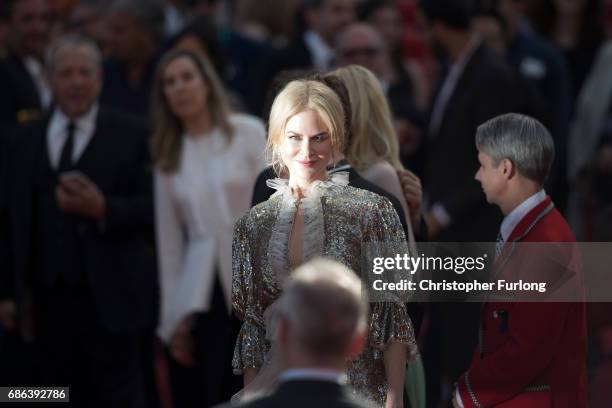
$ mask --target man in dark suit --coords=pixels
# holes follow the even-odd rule
[[[108,8],[106,17],[108,26],[107,44],[109,49],[109,57],[104,64],[104,82],[100,100],[101,104],[145,119],[149,116],[151,98],[156,67],[160,56],[160,50],[163,39],[164,13],[164,2],[155,0],[113,0]]]
[[[141,123],[98,107],[97,101],[101,86],[100,52],[94,42],[78,37],[59,38],[50,48],[46,64],[56,106],[53,112],[21,129],[14,139],[11,148],[11,165],[9,170],[8,203],[10,254],[7,265],[0,265],[2,271],[10,271],[15,284],[14,293],[23,336],[33,341],[39,351],[37,377],[40,385],[70,385],[70,400],[77,406],[142,406],[144,397],[141,355],[142,330],[157,324],[157,278],[154,258],[149,250],[153,235],[152,182],[148,167],[147,128]]]
[[[473,35],[470,28],[473,11],[470,0],[421,0],[420,9],[431,35],[432,45],[448,60],[450,67],[442,82],[433,104],[427,138],[427,156],[425,168],[425,183],[431,208],[427,218],[430,234],[440,241],[485,241],[494,239],[499,215],[485,204],[480,194],[480,189],[472,176],[478,165],[473,147],[473,137],[478,125],[502,113],[521,110],[521,95],[517,94],[513,72],[498,55],[484,45],[478,37]]]
[[[430,235],[435,241],[456,242],[484,242],[493,241],[500,218],[498,213],[486,203],[482,196],[480,187],[473,177],[478,165],[473,139],[477,126],[489,119],[503,113],[520,111],[522,106],[512,70],[501,58],[483,44],[480,39],[471,32],[471,22],[474,11],[471,0],[421,0],[419,4],[420,16],[426,26],[432,45],[449,67],[435,98],[425,142],[426,156],[424,170],[424,183],[428,209],[425,214]],[[449,303],[432,305],[432,335],[438,334],[439,338],[428,341],[440,343],[440,353],[425,355],[428,376],[428,385],[440,381],[449,381],[465,370],[477,339],[479,304],[471,303]],[[437,364],[440,373],[435,372]],[[438,389],[445,389],[450,387],[442,386]]]
[[[50,37],[51,25],[49,2],[45,0],[8,0],[2,3],[8,18],[6,50],[0,56],[0,180],[7,180],[3,175],[7,170],[9,154],[8,150],[9,136],[18,126],[32,121],[39,117],[50,101],[50,91],[43,75],[42,63],[44,51]],[[28,361],[32,359],[27,346],[23,343],[16,329],[14,302],[8,300],[14,281],[8,269],[3,267],[0,271],[0,364],[3,368],[0,378],[0,382],[8,385],[8,380],[22,383],[28,379],[30,365]],[[8,201],[6,186],[2,184],[0,189],[0,227],[0,265],[6,265],[10,252],[9,248],[7,207]]]
[[[313,69],[320,72],[326,72],[331,68],[334,58],[334,44],[335,38],[342,28],[354,20],[356,0],[305,0],[303,4],[303,15],[306,28],[292,39],[288,45],[271,55],[259,68],[258,80],[254,84],[249,100],[249,106],[255,113],[264,115],[267,113],[262,111],[261,100],[265,97],[269,86],[280,72],[290,70],[308,70]]]
[[[44,77],[42,63],[44,51],[50,38],[51,24],[49,5],[48,1],[42,0],[8,0],[9,14],[9,27],[8,38],[9,42],[6,54],[0,58],[0,115],[0,137],[5,137],[5,133],[19,124],[26,123],[39,117],[42,111],[50,103],[50,91]]]
[[[586,407],[586,325],[585,304],[580,302],[552,302],[555,293],[549,289],[549,299],[537,302],[497,301],[486,302],[482,309],[479,348],[474,354],[470,367],[459,379],[452,403],[457,407],[468,408],[502,406],[509,408]],[[476,144],[481,165],[476,175],[488,202],[498,207],[504,215],[497,241],[499,253],[494,266],[503,276],[520,277],[538,282],[546,276],[553,278],[552,282],[565,275],[567,267],[579,276],[580,269],[574,263],[570,252],[576,237],[543,189],[544,182],[550,173],[555,149],[551,135],[541,123],[525,115],[507,114],[493,119],[480,126],[476,134]],[[543,256],[543,246],[534,255],[527,244],[522,248],[520,243],[545,243],[557,243],[546,247],[552,252]]]
[[[367,336],[367,300],[362,297],[360,281],[353,271],[336,262],[319,259],[307,263],[297,269],[290,277],[279,300],[277,339],[279,351],[286,359],[287,369],[280,375],[278,387],[274,393],[244,405],[249,408],[293,407],[298,408],[326,407],[335,408],[357,408],[367,406],[358,400],[344,384],[346,362],[358,354],[362,349]]]
[[[521,110],[520,97],[515,91],[515,78],[510,67],[471,33],[470,26],[473,11],[468,0],[422,0],[420,6],[434,45],[449,61],[450,67],[434,100],[427,138],[427,155],[425,169],[425,178],[431,210],[426,216],[431,235],[440,241],[485,241],[494,239],[499,218],[495,211],[488,207],[482,198],[478,184],[473,179],[473,174],[478,166],[473,147],[473,136],[478,125],[491,118],[503,113]]]

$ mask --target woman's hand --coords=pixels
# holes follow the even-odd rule
[[[189,315],[180,322],[171,338],[169,347],[171,356],[179,363],[184,366],[190,367],[195,364],[194,353],[194,340],[191,331],[193,323],[192,315]]]
[[[385,408],[403,408],[403,403],[402,399],[398,400],[388,392],[387,395],[387,399],[385,404]]]
[[[258,373],[258,369],[256,368],[244,368],[243,371],[243,380],[245,388],[249,383],[251,383]]]
[[[411,219],[411,223],[414,231],[418,232],[420,228],[421,218],[421,206],[423,193],[420,179],[413,173],[409,170],[401,170],[397,172],[402,188],[406,202],[409,208]]]
[[[385,408],[403,408],[403,400],[405,376],[407,360],[407,345],[395,342],[391,342],[383,353],[383,355],[388,386],[387,396]]]

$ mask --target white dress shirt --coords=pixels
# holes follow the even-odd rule
[[[335,55],[333,49],[321,38],[319,34],[311,30],[309,30],[304,33],[304,40],[312,58],[313,66],[318,70],[324,72],[328,70]]]
[[[508,238],[521,220],[535,207],[546,199],[546,194],[543,189],[528,198],[510,212],[503,220],[500,228],[500,232],[505,243]]]
[[[311,380],[326,381],[340,384],[341,385],[346,384],[346,376],[343,372],[330,369],[307,367],[301,368],[294,368],[284,371],[279,377],[279,381],[302,380]]]
[[[266,167],[263,158],[266,134],[263,124],[256,118],[245,115],[232,115],[230,120],[234,128],[234,135],[229,146],[226,137],[217,127],[205,135],[195,137],[184,135],[180,163],[177,173],[168,174],[155,169],[155,199],[157,239],[161,284],[161,319],[158,333],[163,340],[168,342],[180,320],[194,312],[204,312],[210,309],[215,272],[219,271],[219,278],[229,312],[231,308],[232,252],[232,237],[235,221],[249,209],[256,176]]]
[[[52,94],[50,88],[46,79],[44,75],[42,64],[36,59],[32,57],[26,57],[23,62],[34,83],[36,89],[38,93],[40,100],[41,106],[43,109],[49,107],[52,99]]]
[[[71,120],[57,107],[51,117],[47,130],[47,142],[49,161],[53,169],[58,169],[61,154],[68,135],[68,126]],[[92,138],[95,131],[98,112],[98,105],[94,105],[86,114],[73,121],[75,127],[73,137],[72,163],[76,163],[83,153]]]

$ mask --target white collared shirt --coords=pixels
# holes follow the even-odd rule
[[[68,135],[68,126],[71,120],[57,107],[53,113],[47,129],[47,144],[50,164],[53,169],[58,169],[60,157]],[[78,161],[93,136],[96,126],[97,117],[99,108],[96,103],[86,114],[78,118],[73,121],[75,126],[74,135],[74,142],[72,153],[72,163]]]
[[[515,208],[503,219],[500,230],[504,242],[506,242],[510,235],[522,219],[535,207],[546,199],[546,194],[543,189],[528,198]]]
[[[52,98],[52,94],[50,88],[44,75],[42,64],[34,58],[29,56],[24,58],[23,62],[34,83],[36,89],[38,93],[40,100],[41,106],[43,109],[49,107]]]
[[[335,55],[333,49],[323,40],[319,34],[311,30],[309,30],[304,33],[304,41],[311,55],[314,67],[323,72],[328,70]]]
[[[304,367],[302,368],[294,368],[284,371],[279,377],[279,381],[302,380],[313,380],[326,381],[340,384],[341,385],[346,383],[346,375],[340,371],[328,369],[309,367]]]

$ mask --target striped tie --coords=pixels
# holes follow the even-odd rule
[[[502,232],[498,233],[496,240],[495,253],[496,258],[498,258],[502,250],[504,242],[504,241],[503,237],[501,233]]]

